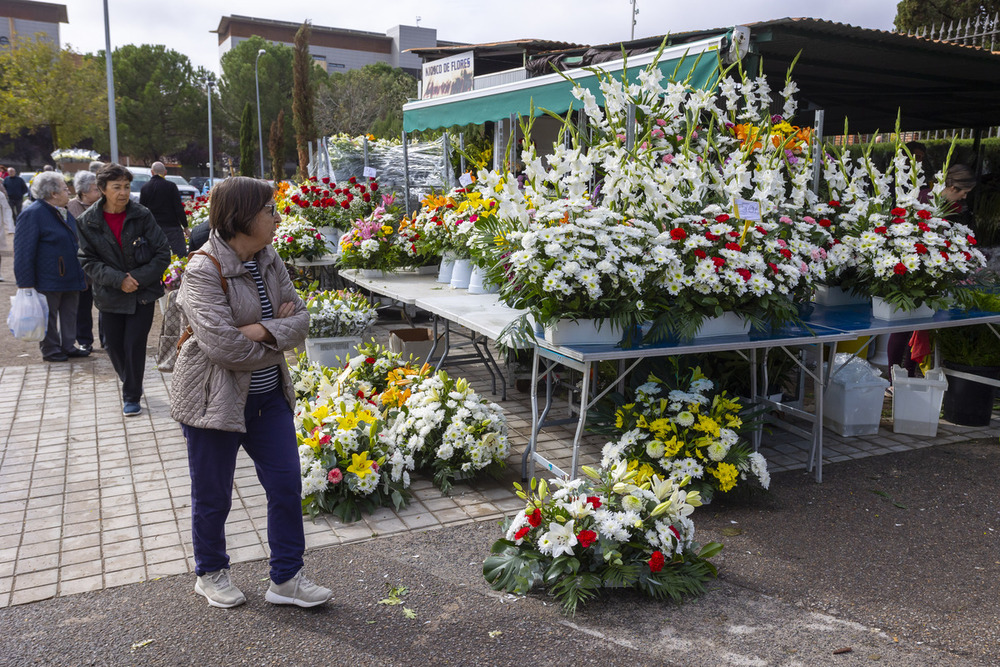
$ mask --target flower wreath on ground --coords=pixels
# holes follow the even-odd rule
[[[483,575],[494,589],[523,595],[541,583],[561,602],[566,613],[574,614],[579,604],[598,595],[603,587],[633,588],[656,599],[679,600],[703,593],[705,582],[717,575],[716,567],[708,560],[719,552],[723,545],[712,542],[699,549],[694,540],[695,526],[689,515],[702,503],[698,493],[683,490],[687,480],[676,482],[655,475],[639,484],[636,470],[629,470],[625,460],[597,470],[583,466],[584,478],[548,482],[532,480],[529,493],[516,483],[517,495],[526,501],[526,509],[507,521],[505,537],[495,542],[483,566]]]
[[[505,467],[509,448],[507,423],[501,407],[484,399],[472,389],[467,380],[450,378],[443,370],[411,385],[409,398],[387,414],[388,427],[384,435],[393,452],[390,461],[393,479],[398,480],[409,470],[426,470],[433,473],[434,484],[444,493],[448,493],[456,477],[471,477],[482,472],[497,477]]]
[[[770,483],[766,459],[739,438],[743,421],[740,416],[741,405],[723,392],[714,392],[714,383],[695,368],[688,378],[679,378],[675,389],[652,374],[635,391],[634,400],[619,406],[614,415],[615,426],[622,434],[617,440],[607,443],[602,450],[602,467],[624,459],[630,470],[635,470],[637,483],[645,482],[655,474],[678,483],[686,477],[705,503],[710,502],[716,492],[726,493],[745,483],[767,489]]]
[[[316,338],[354,336],[362,336],[378,319],[377,311],[362,293],[350,290],[340,290],[336,291],[318,291],[302,295],[310,316],[309,337]]]

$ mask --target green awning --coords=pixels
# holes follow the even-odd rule
[[[572,95],[573,84],[558,74],[554,74],[442,98],[410,102],[404,106],[404,131],[409,132],[461,125],[476,124],[508,118],[512,114],[526,116],[530,115],[533,103],[535,115],[543,115],[543,109],[558,113],[565,113],[572,103],[575,109],[583,106]],[[690,78],[691,84],[702,88],[714,80],[718,67],[718,52],[722,39],[722,35],[706,40],[665,49],[658,64],[659,69],[669,78],[676,70],[678,79]],[[597,76],[589,71],[579,69],[566,72],[577,84],[590,90],[597,98],[599,104],[604,104]],[[631,57],[628,61],[628,77],[631,82],[654,59],[655,53]],[[602,69],[620,77],[622,61],[618,60],[598,65]]]

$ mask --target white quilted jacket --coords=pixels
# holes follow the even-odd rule
[[[182,310],[182,331],[189,323],[194,333],[183,345],[176,361],[171,383],[171,416],[179,422],[196,427],[246,433],[244,414],[252,371],[276,365],[280,365],[283,389],[290,408],[294,409],[294,394],[283,352],[302,345],[308,331],[309,316],[304,303],[295,291],[284,265],[273,248],[269,245],[255,256],[275,313],[282,302],[293,301],[296,305],[294,315],[261,322],[262,310],[255,282],[233,250],[213,231],[202,250],[218,258],[228,285],[228,293],[224,293],[216,265],[207,257],[197,254],[190,260],[183,276],[178,302]],[[239,331],[237,327],[260,322],[274,337],[276,344],[252,342]]]

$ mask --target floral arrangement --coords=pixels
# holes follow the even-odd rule
[[[715,492],[725,493],[746,482],[756,484],[765,489],[769,487],[770,479],[765,458],[740,441],[741,405],[723,392],[713,394],[714,384],[696,369],[674,389],[651,373],[646,382],[635,389],[634,401],[621,405],[614,413],[615,426],[622,436],[603,447],[601,466],[607,467],[624,460],[628,468],[636,472],[636,483],[642,483],[656,474],[678,483],[687,478],[705,503],[710,502]]]
[[[976,240],[970,227],[944,219],[951,205],[940,196],[944,188],[944,170],[936,176],[936,185],[927,192],[934,205],[920,202],[924,181],[921,168],[903,146],[898,146],[894,159],[884,172],[877,169],[866,156],[853,166],[842,153],[827,160],[824,169],[825,183],[832,197],[844,198],[831,200],[827,206],[834,213],[836,240],[829,252],[831,259],[837,261],[832,282],[859,294],[881,297],[902,310],[912,310],[925,304],[935,308],[950,307],[949,293],[985,264],[985,258],[975,246]]]
[[[354,395],[375,405],[379,403],[381,395],[388,389],[393,378],[392,371],[407,366],[400,353],[396,353],[372,340],[357,347],[357,355],[349,357],[336,380],[340,392]]]
[[[77,148],[72,148],[68,149],[58,149],[52,152],[49,156],[55,161],[91,161],[100,159],[100,155],[97,151]]]
[[[171,260],[161,279],[162,284],[167,291],[179,289],[182,277],[188,261],[187,257],[181,257],[171,254]]]
[[[313,517],[320,512],[331,512],[347,523],[358,519],[363,513],[391,503],[398,509],[406,504],[409,497],[403,482],[391,479],[385,466],[388,452],[378,435],[382,424],[376,411],[368,404],[352,397],[333,394],[327,397],[321,392],[314,401],[300,403],[295,417],[298,437],[304,511]]]
[[[411,385],[408,399],[388,415],[388,427],[383,436],[394,452],[390,460],[393,480],[399,480],[406,470],[423,469],[432,471],[435,485],[446,494],[457,475],[470,476],[481,471],[496,476],[504,468],[509,449],[506,421],[501,407],[485,400],[476,393],[465,379],[454,379],[441,371]]]
[[[458,187],[443,195],[430,194],[422,200],[422,206],[412,217],[401,221],[399,231],[399,243],[406,255],[417,261],[440,257],[446,254],[454,258],[467,259],[474,255],[478,258],[473,241],[473,232],[479,220],[488,221],[495,213],[496,202],[476,189]]]
[[[346,184],[339,186],[326,177],[319,179],[312,176],[309,180],[283,189],[279,209],[286,215],[296,215],[304,219],[316,227],[332,227],[342,230],[349,229],[353,221],[370,216],[379,204],[379,186],[375,179],[368,179],[367,183],[359,182],[357,178],[351,177]]]
[[[393,271],[401,267],[405,262],[400,245],[397,241],[397,232],[392,215],[387,212],[387,207],[392,205],[392,197],[388,197],[384,205],[380,206],[365,218],[356,220],[349,231],[341,238],[339,262],[342,267],[347,268]]]
[[[273,245],[279,256],[285,261],[300,259],[310,261],[322,256],[327,253],[327,246],[323,236],[317,229],[304,219],[295,215],[285,215],[276,229]]]
[[[297,402],[314,397],[322,387],[331,386],[336,379],[336,370],[326,367],[314,362],[310,362],[306,352],[302,352],[297,355],[297,363],[289,367],[291,379]]]
[[[208,221],[210,212],[210,200],[209,195],[203,195],[184,202],[184,207],[187,218],[188,229],[191,229],[200,224]]]
[[[351,336],[362,336],[378,318],[377,311],[363,294],[348,290],[314,292],[303,297],[310,317],[309,337],[316,338]]]
[[[363,149],[365,139],[368,140],[369,147],[388,148],[399,147],[402,141],[397,137],[391,139],[377,138],[371,134],[352,136],[344,133],[340,133],[327,138],[328,144],[331,148],[338,148],[342,150],[359,150]]]
[[[557,146],[544,162],[530,143],[531,122],[525,123],[524,186],[519,188],[511,175],[480,171],[478,188],[496,201],[498,224],[484,226],[478,244],[492,244],[493,281],[503,286],[500,295],[514,307],[529,307],[545,325],[558,318],[611,320],[626,329],[647,319],[656,320],[649,338],[692,337],[703,319],[731,311],[758,325],[797,319],[796,299],[809,292],[813,281],[825,276],[824,243],[828,238],[816,218],[807,214],[816,197],[809,191],[811,133],[791,125],[784,118],[795,114],[794,84],[789,78],[783,91],[785,116],[771,115],[771,93],[766,79],[720,77],[719,85],[703,91],[683,81],[666,81],[655,63],[639,73],[637,84],[628,84],[600,71],[603,109],[589,90],[575,88],[595,135],[585,149],[570,121],[563,128],[573,139],[572,147]],[[759,204],[760,219],[738,219],[736,204],[741,199]],[[634,141],[628,138],[629,106],[636,107]],[[550,292],[542,294],[524,288],[548,279]],[[611,257],[587,251],[610,244]]]
[[[505,537],[496,542],[482,568],[485,579],[495,589],[523,595],[541,583],[561,602],[566,613],[574,614],[579,604],[598,595],[605,586],[632,588],[656,599],[678,600],[703,593],[705,582],[718,574],[710,559],[722,549],[722,545],[712,542],[699,549],[694,542],[695,526],[689,515],[702,503],[698,493],[684,490],[685,481],[677,482],[654,475],[640,484],[635,470],[629,470],[623,460],[600,470],[582,467],[585,477],[572,480],[532,481],[528,493],[517,483],[517,495],[527,502],[524,510],[507,523]]]

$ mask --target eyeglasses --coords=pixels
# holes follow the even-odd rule
[[[276,206],[275,202],[270,204],[266,205],[263,210],[268,211],[271,216],[272,216],[273,218],[276,213]]]

